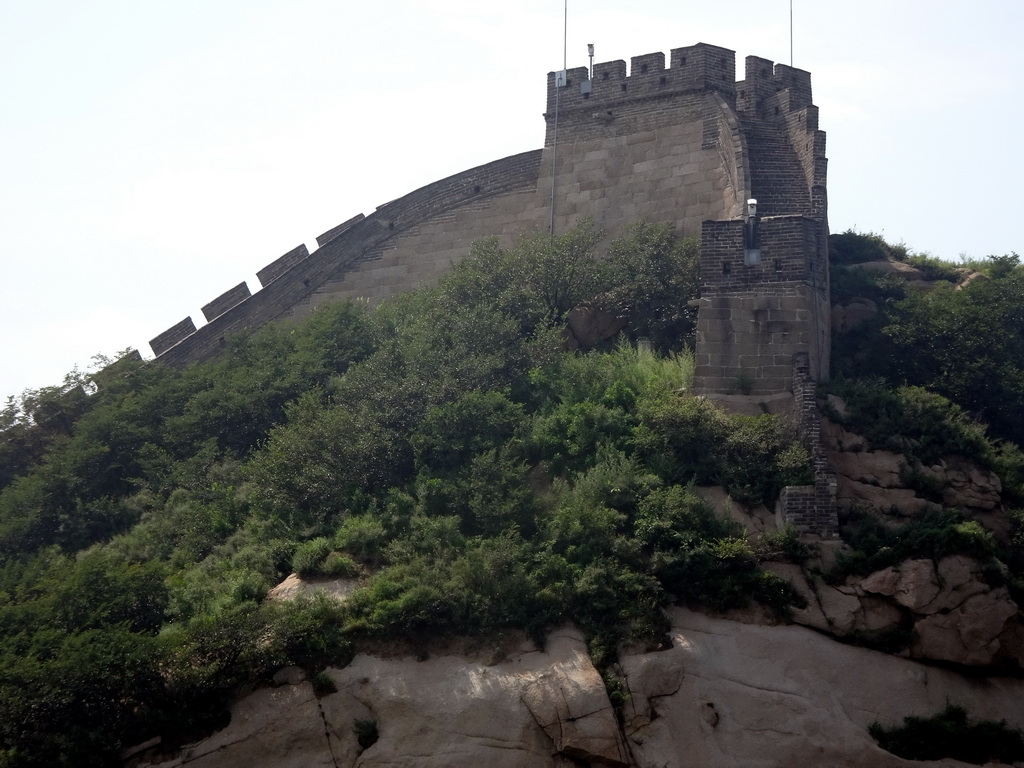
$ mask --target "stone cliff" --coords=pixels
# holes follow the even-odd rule
[[[567,628],[551,634],[543,651],[526,641],[481,653],[457,655],[435,654],[424,660],[359,654],[347,668],[327,670],[338,691],[318,697],[300,670],[283,670],[275,687],[262,688],[235,703],[229,727],[173,756],[146,751],[129,761],[136,768],[228,768],[258,765],[264,768],[478,767],[511,768],[610,766],[716,768],[751,766],[895,768],[916,765],[965,765],[956,761],[910,762],[880,750],[866,730],[870,722],[898,723],[907,715],[932,716],[950,702],[964,707],[975,717],[1006,721],[1011,726],[1024,728],[1024,679],[980,677],[839,643],[805,627],[755,625],[706,616],[679,608],[670,612],[672,646],[662,651],[624,655],[617,669],[628,695],[617,713],[577,631]]]
[[[588,655],[582,634],[570,626],[551,633],[542,649],[518,635],[411,654],[366,650],[345,667],[325,671],[336,691],[318,696],[306,673],[294,667],[279,671],[273,687],[261,688],[235,701],[229,726],[204,740],[163,755],[158,744],[132,752],[128,767],[322,766],[326,768],[386,766],[417,768],[488,765],[503,768],[590,766],[719,768],[745,766],[858,766],[964,765],[951,759],[932,764],[907,761],[881,750],[866,730],[873,721],[892,727],[908,716],[933,716],[949,703],[964,708],[974,719],[1005,720],[1010,727],[1024,729],[1024,627],[1021,611],[1005,586],[993,585],[978,560],[962,554],[916,559],[839,581],[824,577],[844,544],[837,539],[811,540],[816,553],[805,565],[767,561],[765,568],[791,582],[804,601],[785,626],[759,608],[715,618],[679,606],[669,611],[671,646],[652,652],[624,652],[603,679]],[[824,448],[837,473],[840,514],[870,507],[879,516],[905,520],[942,507],[903,486],[900,454],[869,450],[863,438],[826,419],[822,431]],[[998,476],[951,456],[930,469],[946,493],[945,503],[982,522],[999,537],[1002,511]],[[776,514],[766,508],[738,506],[721,488],[700,488],[699,493],[712,508],[744,525],[752,538],[776,528]],[[270,593],[270,599],[289,599],[317,589],[343,601],[357,580],[306,581],[293,575]],[[884,642],[885,638],[901,638],[892,654],[854,645]]]

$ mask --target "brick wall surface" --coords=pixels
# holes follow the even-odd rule
[[[816,401],[816,387],[808,357],[804,354],[796,354],[793,361],[793,386],[795,418],[801,437],[810,454],[814,481],[812,486],[790,486],[783,489],[778,500],[777,510],[783,524],[793,526],[802,533],[813,533],[826,538],[838,536],[837,487],[836,474],[829,464],[821,439],[821,418]]]

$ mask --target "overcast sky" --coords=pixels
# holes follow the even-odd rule
[[[0,0],[0,319],[3,335],[0,396],[58,383],[73,366],[88,367],[92,355],[136,347],[149,357],[148,340],[190,314],[200,324],[200,307],[244,279],[256,290],[255,272],[283,253],[351,217],[447,175],[543,144],[546,73],[563,65],[563,0],[520,0],[513,4],[460,0],[398,0],[369,4],[335,0]],[[794,65],[810,71],[822,129],[828,134],[831,231],[867,230],[949,260],[1024,250],[1018,194],[1024,163],[1018,141],[1024,108],[1024,4],[1017,0],[794,0]],[[736,50],[738,74],[750,54],[789,63],[789,0],[713,2],[569,0],[568,65],[587,65],[586,43],[595,42],[599,62],[705,42]]]

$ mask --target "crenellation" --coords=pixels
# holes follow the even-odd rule
[[[149,343],[155,355],[159,356],[173,347],[183,340],[195,333],[196,327],[191,317],[186,318],[152,339]]]
[[[251,294],[247,283],[243,281],[204,306],[202,308],[203,314],[207,321],[211,321],[222,314],[243,301],[248,298]]]
[[[297,264],[308,257],[309,253],[305,244],[301,244],[283,255],[257,273],[257,277],[260,282],[261,286],[266,287],[272,282],[280,277]]]

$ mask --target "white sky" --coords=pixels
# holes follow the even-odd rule
[[[148,340],[188,315],[201,322],[200,307],[245,278],[256,289],[255,273],[275,258],[349,218],[445,176],[543,144],[546,73],[562,65],[562,0],[498,3],[464,0],[403,0],[359,5],[343,0],[0,0],[0,325],[3,343],[0,396],[58,383],[73,366],[88,367],[91,356],[136,346],[149,356]],[[794,65],[810,71],[822,127],[828,134],[830,221],[833,232],[856,227],[947,259],[1024,250],[1017,193],[1024,166],[1017,138],[1024,120],[1024,4],[1018,0],[795,0]],[[746,54],[789,61],[789,0],[671,1],[569,1],[568,66],[586,66],[586,43],[595,42],[599,62],[705,42],[736,50],[739,77]]]

